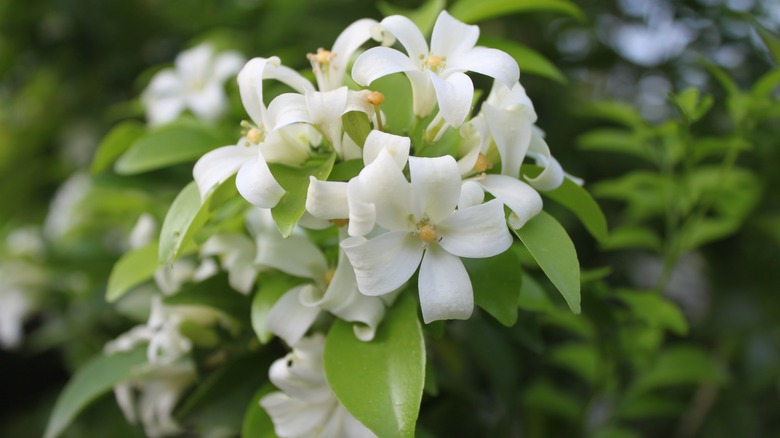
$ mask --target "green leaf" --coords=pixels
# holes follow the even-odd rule
[[[591,235],[600,242],[604,242],[608,237],[608,232],[606,219],[601,209],[588,191],[568,178],[564,178],[563,183],[557,189],[550,191],[543,191],[541,194],[552,199],[575,214]],[[534,178],[543,170],[537,166],[523,166],[523,173],[529,177]]]
[[[472,283],[475,302],[478,306],[486,311],[504,325],[510,327],[517,321],[517,304],[523,278],[518,255],[512,251],[506,251],[501,254],[490,258],[476,259],[462,259]]]
[[[247,407],[245,411],[241,436],[249,438],[277,438],[271,418],[259,403],[264,396],[276,390],[269,382],[257,391]]]
[[[522,397],[522,401],[525,406],[541,410],[557,417],[573,421],[579,417],[582,409],[582,402],[578,399],[570,394],[561,390],[546,380],[537,380],[527,387]]]
[[[383,129],[389,133],[408,136],[411,131],[411,125],[415,118],[413,113],[412,96],[412,92],[410,82],[404,73],[396,73],[378,79],[371,83],[371,89],[378,91],[384,94],[385,100],[381,107],[385,114],[390,114],[394,117],[389,117]]]
[[[756,30],[762,40],[766,45],[769,52],[776,64],[780,64],[780,38],[756,20],[752,14],[742,14],[743,18],[750,22]]]
[[[638,132],[611,128],[594,129],[586,133],[577,138],[577,144],[581,149],[589,151],[596,151],[618,153],[634,156],[652,163],[656,161],[653,152],[642,139]]]
[[[108,280],[108,284],[106,294],[106,300],[113,303],[134,287],[152,278],[159,266],[157,257],[158,251],[158,243],[155,241],[145,246],[131,251],[123,255],[116,263],[113,267]]]
[[[414,295],[407,291],[400,296],[379,327],[375,337],[371,342],[363,342],[356,338],[351,324],[341,320],[335,321],[327,337],[324,355],[326,377],[335,395],[348,411],[376,434],[383,437],[413,437],[422,397],[425,377],[425,347],[422,330],[417,315],[417,301]]]
[[[209,327],[202,325],[201,323],[190,320],[184,320],[179,324],[178,329],[181,334],[190,340],[196,346],[204,348],[215,348],[219,346],[220,340],[219,335]]]
[[[756,82],[753,88],[752,93],[753,97],[760,98],[765,98],[770,97],[780,84],[780,68],[775,68],[760,77]]]
[[[259,288],[252,301],[251,308],[251,321],[253,329],[260,342],[264,344],[268,342],[273,338],[273,334],[266,327],[268,317],[272,308],[281,296],[295,286],[295,281],[288,277],[283,275],[276,275],[269,278],[261,280]]]
[[[175,260],[179,253],[185,238],[194,231],[189,231],[201,227],[207,220],[207,203],[201,204],[201,198],[197,184],[193,180],[177,195],[167,213],[162,226],[160,234],[158,261],[163,264],[170,264]]]
[[[170,166],[179,163],[195,161],[207,152],[231,142],[214,131],[214,129],[191,120],[184,119],[159,128],[137,139],[115,164],[115,171],[120,174],[128,175],[141,173]]]
[[[140,137],[144,134],[145,128],[143,124],[135,121],[126,121],[114,127],[102,140],[95,153],[91,166],[91,174],[96,175],[102,173],[109,169],[116,159],[121,155]]]
[[[670,96],[672,102],[677,108],[683,118],[689,123],[694,123],[703,117],[711,108],[714,102],[714,98],[710,95],[701,96],[700,90],[694,87],[690,87],[678,94],[674,94]]]
[[[612,230],[607,240],[602,246],[606,250],[617,250],[629,248],[642,249],[648,249],[660,251],[662,244],[660,238],[650,229],[638,226],[623,226]]]
[[[549,298],[543,287],[530,275],[527,274],[523,276],[521,289],[518,301],[518,306],[523,309],[530,311],[550,313],[556,313],[557,309],[554,304]]]
[[[645,322],[652,327],[670,330],[676,334],[683,336],[687,334],[688,328],[687,322],[681,311],[675,304],[664,298],[657,293],[650,291],[646,292],[638,291],[622,290],[617,292],[617,296],[621,301],[627,305],[634,317]]]
[[[512,1],[502,0],[459,0],[450,7],[450,14],[454,17],[467,23],[475,23],[488,19],[516,13],[539,11],[549,11],[556,12],[568,15],[580,20],[584,20],[584,15],[577,5],[565,0],[516,0]]]
[[[61,434],[83,409],[100,396],[112,390],[114,386],[130,377],[134,367],[147,361],[145,348],[139,348],[130,352],[110,355],[98,355],[81,367],[67,384],[55,403],[44,437],[53,438]]]
[[[446,7],[446,0],[428,0],[415,10],[400,8],[385,1],[379,1],[376,6],[384,16],[397,15],[402,15],[408,18],[414,22],[424,35],[429,35],[440,12]]]
[[[643,118],[635,107],[627,103],[618,101],[601,101],[597,102],[589,102],[581,111],[582,117],[588,117],[601,118],[632,128],[641,128],[646,125]]]
[[[555,65],[541,54],[526,46],[508,40],[493,38],[481,37],[479,41],[480,45],[497,49],[505,52],[514,58],[517,62],[520,68],[521,74],[530,74],[540,76],[557,82],[563,84],[567,84],[567,79]]]
[[[364,164],[362,159],[352,159],[354,160],[349,160],[335,164],[328,178],[328,181],[348,181],[359,174],[363,168]]]
[[[371,125],[368,117],[364,112],[358,111],[351,111],[342,115],[342,126],[347,134],[358,146],[362,147],[364,144],[367,137],[371,131]]]
[[[573,313],[580,313],[580,282],[579,263],[574,245],[563,227],[550,215],[543,211],[532,219],[521,228],[514,231],[553,284],[560,291]]]
[[[285,239],[290,236],[295,226],[305,211],[305,205],[309,183],[309,177],[313,176],[320,180],[326,180],[332,169],[337,155],[331,154],[323,160],[313,160],[304,167],[294,167],[279,163],[269,163],[269,168],[276,181],[285,189],[285,193],[276,206],[271,209],[272,216],[279,231]]]
[[[633,396],[653,389],[664,387],[688,384],[699,384],[706,383],[721,384],[728,380],[722,367],[718,364],[702,350],[691,347],[675,347],[667,350],[636,380],[630,391]]]
[[[234,291],[229,287],[226,275],[221,274],[210,278],[199,283],[191,283],[184,286],[176,294],[164,297],[163,302],[169,305],[193,305],[209,307],[222,311],[242,321],[248,321],[250,316],[249,314],[250,306],[250,297],[246,296]]]
[[[568,343],[560,345],[549,351],[549,359],[551,363],[558,365],[580,376],[586,381],[591,384],[595,383],[598,378],[602,368],[599,362],[599,356],[593,345],[582,343]]]

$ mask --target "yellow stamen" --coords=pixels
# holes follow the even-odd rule
[[[259,144],[262,140],[262,134],[259,129],[255,128],[251,128],[248,132],[247,130],[246,136],[248,141],[254,144]]]
[[[484,172],[488,169],[492,167],[491,164],[485,156],[481,153],[479,153],[477,160],[475,164],[474,169],[478,171],[479,172]]]
[[[430,54],[427,59],[426,62],[427,67],[432,70],[436,70],[444,64],[444,58],[440,56],[434,54]]]
[[[307,54],[308,59],[316,63],[321,65],[330,63],[336,55],[330,51],[326,50],[322,48],[318,48],[316,54]]]
[[[348,224],[349,220],[345,218],[343,219],[332,219],[330,222],[334,224],[336,226],[340,228],[345,226]]]
[[[376,91],[372,91],[372,92],[368,94],[367,99],[368,103],[372,105],[377,106],[381,105],[385,100],[385,96],[380,92]]]
[[[436,227],[433,225],[427,224],[420,227],[419,232],[419,237],[422,241],[426,243],[430,243],[437,239],[438,235],[437,234]]]

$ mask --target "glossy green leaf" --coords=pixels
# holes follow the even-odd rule
[[[103,139],[97,149],[91,164],[91,173],[95,175],[99,174],[109,169],[120,156],[140,137],[144,134],[145,130],[144,125],[136,121],[126,121],[114,127]]]
[[[338,163],[334,166],[328,178],[329,181],[348,181],[359,174],[363,168],[364,164],[362,159],[354,159]]]
[[[480,45],[497,49],[505,52],[514,58],[517,62],[520,68],[521,74],[530,74],[539,76],[550,79],[562,84],[566,84],[567,80],[560,70],[549,60],[539,53],[528,47],[509,40],[494,38],[481,37],[479,41]]]
[[[358,111],[351,111],[342,115],[341,117],[343,129],[356,144],[361,147],[363,146],[367,137],[371,131],[371,125],[368,117],[364,112]]]
[[[511,1],[503,0],[459,0],[452,5],[449,10],[451,15],[456,18],[467,23],[474,23],[493,18],[507,15],[517,13],[540,11],[548,11],[560,13],[568,15],[580,20],[584,20],[584,15],[577,5],[567,0],[515,0]]]
[[[599,206],[588,191],[568,178],[564,178],[563,183],[555,190],[541,192],[542,195],[550,198],[569,210],[578,218],[592,236],[600,242],[606,241],[608,234],[607,223],[604,214]],[[542,169],[536,166],[523,166],[523,174],[533,178],[539,174]]]
[[[157,255],[158,253],[158,243],[155,241],[145,246],[131,251],[123,255],[115,264],[109,276],[105,299],[109,302],[114,302],[120,298],[134,287],[152,278],[159,266]]]
[[[115,385],[129,378],[134,367],[147,361],[145,348],[139,348],[127,353],[121,353],[110,355],[98,355],[81,367],[67,384],[59,396],[49,419],[44,438],[53,438],[61,434],[83,409],[99,397],[111,391]]]
[[[185,119],[159,128],[138,138],[122,156],[115,162],[115,171],[120,174],[137,174],[170,166],[175,164],[195,161],[207,152],[227,144],[231,141],[216,133],[213,128],[193,121]]]
[[[337,155],[332,154],[322,160],[307,163],[306,167],[294,167],[279,163],[269,163],[269,168],[276,181],[284,188],[285,192],[277,205],[271,209],[272,216],[279,231],[285,239],[290,236],[295,226],[305,211],[305,204],[311,175],[320,180],[326,180],[332,169]]]
[[[446,6],[446,0],[426,0],[421,6],[414,10],[408,9],[400,8],[385,1],[379,1],[376,6],[384,16],[397,15],[401,15],[405,16],[414,22],[424,35],[429,35],[439,14]]]
[[[727,377],[721,366],[717,363],[706,353],[699,349],[691,347],[673,347],[663,352],[654,363],[650,364],[648,370],[638,378],[630,391],[635,394],[648,391],[656,388],[687,384],[715,383],[725,383]]]
[[[688,328],[687,322],[681,311],[675,304],[664,298],[657,293],[649,291],[647,292],[623,290],[617,293],[618,298],[627,305],[634,317],[645,322],[652,327],[656,327],[669,330],[681,336],[687,334]]]
[[[380,437],[413,437],[424,387],[426,354],[422,330],[418,318],[416,297],[407,291],[400,296],[379,327],[373,342],[362,342],[355,337],[352,324],[339,320],[335,321],[327,337],[324,355],[326,377],[335,395],[351,414]]]
[[[288,277],[283,275],[276,275],[262,280],[261,279],[259,288],[253,298],[251,306],[251,321],[253,329],[260,342],[264,344],[268,342],[273,338],[273,334],[266,327],[268,317],[272,308],[281,296],[296,285],[294,281]]]
[[[476,304],[506,326],[513,326],[517,320],[517,304],[523,278],[519,258],[514,251],[506,251],[501,254],[490,258],[474,259],[462,259],[471,280]]]
[[[560,291],[573,313],[580,313],[580,279],[579,264],[575,248],[565,229],[550,215],[543,211],[532,219],[521,228],[514,231],[553,284]]]
[[[412,92],[410,82],[404,73],[396,73],[378,79],[370,84],[370,89],[382,92],[385,96],[385,100],[381,107],[385,114],[391,114],[383,128],[386,132],[398,135],[408,135],[411,131],[411,126],[415,118],[412,105]]]
[[[196,183],[192,181],[177,195],[167,213],[162,226],[160,234],[158,259],[161,264],[171,264],[176,258],[189,230],[203,225],[208,217],[204,214],[198,212],[207,212],[207,204],[201,204],[201,197]]]
[[[256,392],[246,409],[244,417],[241,437],[262,438],[277,438],[272,420],[260,404],[260,400],[266,395],[276,390],[269,382]]]

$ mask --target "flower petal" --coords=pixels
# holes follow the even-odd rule
[[[323,219],[345,219],[349,217],[349,211],[347,199],[347,182],[320,181],[311,175],[306,200],[306,210],[315,217]]]
[[[212,80],[221,84],[226,80],[239,72],[242,68],[246,61],[245,57],[236,51],[228,51],[222,53],[215,58],[212,74]]]
[[[353,202],[356,206],[360,204],[374,204],[376,222],[385,229],[392,230],[408,230],[412,224],[409,220],[409,215],[412,211],[412,199],[411,186],[406,180],[402,172],[395,161],[386,150],[382,150],[375,160],[361,171],[358,177],[348,187],[351,214]],[[364,209],[359,211],[360,215],[372,213]]]
[[[311,123],[319,125],[329,124],[340,120],[341,115],[343,114],[347,104],[348,89],[345,85],[334,90],[323,92],[314,91],[305,93],[305,101]]]
[[[264,127],[264,118],[265,104],[263,100],[263,91],[262,87],[263,73],[268,63],[280,63],[279,59],[274,57],[270,59],[262,58],[253,58],[242,68],[237,77],[241,99],[246,112],[258,127]]]
[[[447,251],[459,257],[480,258],[495,256],[505,251],[511,246],[512,238],[508,231],[504,217],[503,206],[500,200],[495,199],[485,203],[454,212],[450,217],[439,223],[437,231],[441,237],[439,245]]]
[[[199,92],[188,95],[188,106],[197,117],[203,120],[210,121],[214,121],[218,119],[224,114],[227,109],[227,99],[222,84],[217,82],[212,82]]]
[[[226,146],[215,149],[202,156],[196,163],[193,169],[193,176],[199,190],[203,202],[214,188],[226,180],[235,173],[246,163],[257,159],[259,153],[257,146],[253,145],[247,146]]]
[[[415,116],[422,118],[427,117],[433,110],[437,103],[437,97],[436,92],[430,79],[427,72],[413,70],[405,73],[410,81],[413,95],[413,109]]]
[[[516,217],[513,220],[512,226],[519,228],[536,215],[541,212],[543,205],[542,199],[538,192],[527,184],[514,178],[502,175],[487,175],[480,183],[484,189],[510,208]]]
[[[299,341],[308,330],[320,312],[320,309],[303,305],[300,299],[300,293],[302,289],[311,285],[303,285],[291,289],[287,292],[275,303],[268,316],[266,324],[266,328],[271,332],[283,339],[289,345],[293,345]]]
[[[352,69],[352,76],[355,82],[363,86],[367,86],[377,79],[398,72],[416,71],[417,67],[408,57],[401,52],[397,50],[384,47],[375,47],[368,50],[359,56],[355,62]]]
[[[292,93],[286,93],[278,96],[269,104],[266,116],[266,123],[270,126],[269,130],[276,130],[295,123],[313,123],[306,104],[306,100],[303,95]]]
[[[371,38],[371,29],[379,23],[372,19],[360,19],[349,25],[337,38],[333,46],[331,51],[334,55],[328,66],[328,72],[325,83],[318,83],[320,90],[325,91],[331,90],[343,85],[345,75],[349,61],[355,51],[368,40]]]
[[[418,287],[422,314],[425,323],[447,319],[468,319],[473,312],[474,300],[471,282],[461,260],[435,244],[430,244],[427,249],[420,268]]]
[[[482,204],[484,200],[484,189],[477,183],[473,181],[464,181],[461,188],[461,194],[458,203],[459,210],[461,210],[474,206]]]
[[[405,49],[411,62],[420,59],[423,60],[428,56],[428,45],[421,31],[409,18],[399,15],[394,15],[384,18],[380,23],[381,27],[390,32]]]
[[[546,191],[557,189],[563,183],[564,173],[559,163],[551,155],[549,147],[541,136],[537,132],[533,132],[531,138],[528,155],[533,157],[538,165],[543,166],[544,170],[535,178],[529,178],[524,175],[524,178],[534,187],[539,190]]]
[[[286,239],[277,233],[269,232],[257,236],[257,254],[254,260],[255,264],[273,268],[294,276],[308,278],[316,280],[324,277],[327,270],[327,262],[324,256],[317,246],[304,236],[293,235]]]
[[[178,54],[174,62],[176,70],[181,78],[185,79],[185,82],[189,82],[189,79],[195,79],[200,78],[206,74],[212,61],[214,53],[213,47],[209,44],[201,44]]]
[[[408,159],[411,143],[411,138],[404,136],[399,136],[386,133],[376,130],[372,130],[367,137],[365,143],[363,150],[363,156],[364,164],[368,165],[373,162],[382,150],[385,149],[398,165],[400,169],[404,168]]]
[[[274,392],[267,395],[260,400],[260,404],[268,413],[274,424],[275,433],[281,437],[300,437],[305,436],[331,416],[331,411],[335,404],[315,404],[292,398],[281,392]]]
[[[414,205],[413,211],[418,221],[425,215],[433,224],[437,224],[448,216],[454,211],[459,199],[461,190],[461,179],[457,164],[452,156],[446,156],[431,158],[409,157],[409,164],[412,194]]]
[[[362,236],[368,234],[373,230],[376,223],[376,205],[372,202],[368,202],[367,197],[361,193],[360,178],[354,178],[348,182],[348,197],[349,219],[348,231],[350,236]]]
[[[434,25],[431,40],[431,52],[435,55],[449,59],[454,59],[471,50],[476,44],[480,34],[479,27],[475,25],[468,25],[454,18],[446,11],[442,11],[439,15]]]
[[[532,129],[532,122],[526,111],[521,108],[500,108],[485,102],[483,107],[488,125],[501,158],[501,174],[519,178],[520,168],[530,144]]]
[[[500,50],[482,47],[476,47],[466,53],[462,54],[455,58],[447,60],[445,70],[441,75],[446,75],[451,71],[461,72],[466,71],[471,71],[491,77],[502,82],[510,87],[519,81],[520,71],[517,63],[511,56]]]
[[[374,296],[388,293],[402,286],[416,271],[423,253],[423,248],[420,240],[410,233],[403,231],[392,231],[369,240],[362,237],[353,237],[343,240],[340,245],[344,250],[353,266],[359,290],[365,295]]]
[[[451,125],[456,128],[461,126],[470,112],[474,91],[473,84],[470,78],[463,73],[457,72],[450,75],[444,80],[429,70],[428,74],[435,90],[440,112],[444,119]]]
[[[258,207],[265,208],[272,208],[277,205],[282,196],[285,194],[285,190],[280,186],[271,173],[267,164],[260,154],[257,154],[257,158],[249,161],[243,164],[238,171],[236,179],[236,186],[240,194],[249,202]]]

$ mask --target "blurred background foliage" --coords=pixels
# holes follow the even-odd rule
[[[551,62],[531,62],[521,77],[555,155],[567,171],[584,179],[607,215],[611,237],[599,243],[552,201],[548,204],[573,237],[583,269],[583,314],[564,312],[547,285],[524,276],[518,323],[508,331],[486,314],[443,327],[428,327],[429,358],[437,369],[436,382],[428,382],[419,424],[419,436],[724,436],[770,436],[780,429],[780,271],[780,201],[777,54],[780,0],[576,1],[576,13],[561,13],[555,2],[506,0],[505,4],[554,4],[544,9],[500,14],[480,20],[483,38],[520,44]],[[177,53],[205,39],[241,52],[247,57],[276,55],[295,69],[309,68],[303,55],[331,42],[352,20],[419,8],[420,0],[373,2],[352,0],[32,0],[0,2],[0,221],[2,284],[9,285],[11,273],[28,270],[22,284],[38,305],[26,321],[24,343],[14,350],[0,350],[0,428],[6,436],[40,436],[56,396],[73,370],[131,324],[121,310],[104,304],[106,278],[114,261],[126,248],[123,239],[141,212],[151,211],[160,219],[192,169],[190,164],[133,176],[88,173],[92,155],[102,138],[119,121],[143,115],[137,98],[154,71],[171,63]],[[65,436],[140,436],[140,429],[127,426],[109,396],[81,417]],[[243,115],[234,83],[228,85],[234,106],[230,130]],[[18,230],[38,235],[42,247],[24,248]]]

